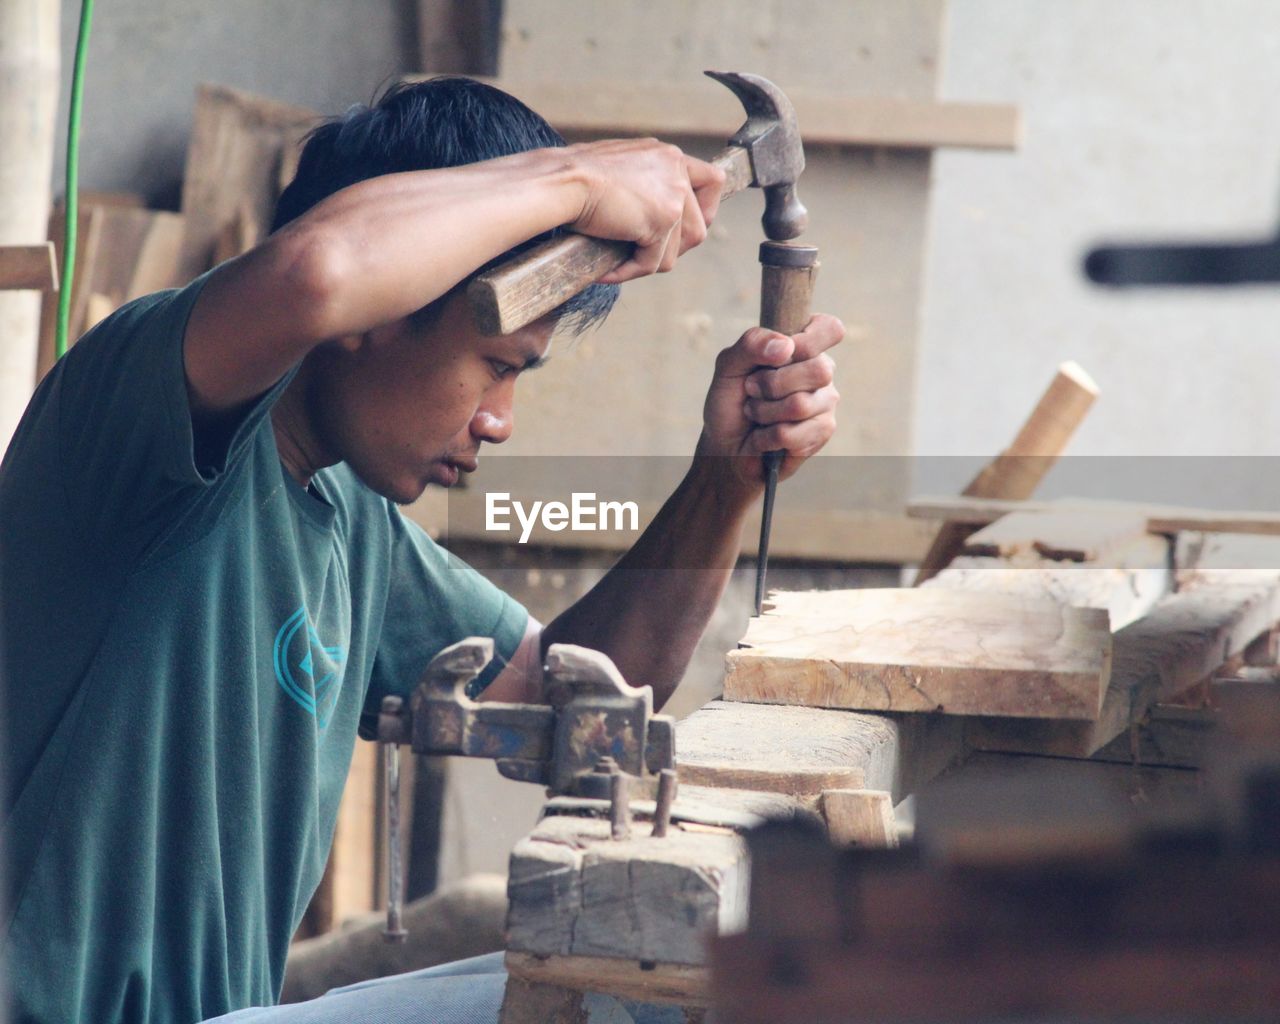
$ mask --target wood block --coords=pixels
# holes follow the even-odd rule
[[[740,837],[726,830],[687,831],[674,823],[667,836],[657,840],[638,828],[630,839],[611,840],[609,822],[590,818],[554,817],[545,819],[512,850],[509,874],[508,950],[544,955],[606,957],[670,964],[705,964],[705,936],[739,927],[745,920],[748,878],[745,846]]]
[[[948,714],[1091,719],[1098,715],[1110,670],[1111,635],[1105,610],[1067,607],[1051,601],[1031,602],[996,594],[959,592],[932,588],[837,591],[804,595],[776,594],[773,609],[751,621],[742,649],[728,654],[725,699],[887,711],[928,711]]]
[[[863,848],[894,848],[899,846],[892,798],[888,792],[862,789],[833,789],[822,792],[820,804],[830,839],[839,845]]]
[[[1094,562],[1141,537],[1148,531],[1145,515],[1133,510],[1081,510],[1045,514],[1017,513],[1003,517],[969,537],[962,548],[966,555],[1021,559],[1042,557],[1054,561]]]
[[[280,168],[286,152],[297,147],[308,130],[318,121],[318,115],[313,111],[220,86],[203,85],[198,88],[191,141],[188,149],[181,208],[186,219],[183,245],[178,269],[179,279],[186,282],[211,267],[218,238],[233,225],[243,206],[249,209],[253,224],[266,225],[271,221],[280,189]]]
[[[555,985],[548,985],[509,975],[505,986],[503,1003],[499,1013],[498,1024],[587,1024],[588,1016],[584,1006],[581,992]]]
[[[34,245],[0,245],[0,290],[25,290],[56,291],[58,284],[57,269],[54,262],[54,250],[52,244],[46,243]]]

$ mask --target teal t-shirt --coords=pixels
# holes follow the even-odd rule
[[[383,695],[410,692],[433,654],[467,635],[492,635],[503,659],[514,653],[527,622],[525,609],[440,548],[341,465],[321,472],[305,490],[281,466],[268,413],[285,380],[254,405],[220,453],[197,465],[182,362],[182,333],[201,283],[135,301],[90,332],[41,384],[0,468],[0,621],[4,734],[6,894],[0,919],[17,1020],[186,1023],[278,998],[289,941],[323,872],[361,713],[375,713]]]

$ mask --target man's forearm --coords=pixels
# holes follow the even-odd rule
[[[758,491],[734,475],[723,458],[700,457],[633,547],[592,590],[548,625],[542,633],[543,651],[550,643],[567,642],[595,648],[609,655],[630,684],[653,686],[656,707],[662,705],[674,691],[720,598],[738,556],[742,523]]]

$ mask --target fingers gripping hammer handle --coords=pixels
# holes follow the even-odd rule
[[[630,258],[633,246],[630,242],[604,240],[579,234],[570,234],[545,242],[478,276],[467,288],[476,326],[487,335],[509,334],[541,318]],[[726,174],[720,198],[726,198],[748,187],[753,180],[749,155],[745,149],[733,145],[724,151],[712,162]]]
[[[818,267],[817,248],[809,246],[767,241],[761,244],[760,259],[762,269],[761,326],[791,336],[801,332],[811,316],[811,297]],[[763,502],[760,540],[758,548],[755,599],[755,615],[760,616],[764,595],[772,514],[779,470],[786,455],[785,450],[775,450],[764,454],[765,492]]]

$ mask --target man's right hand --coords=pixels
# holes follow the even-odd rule
[[[651,139],[630,139],[575,145],[566,149],[584,175],[587,185],[587,196],[580,213],[570,226],[575,230],[592,236],[635,242],[636,248],[631,258],[600,280],[604,283],[619,283],[652,273],[671,271],[680,255],[703,241],[718,209],[725,173],[713,165],[685,154],[677,147]]]

